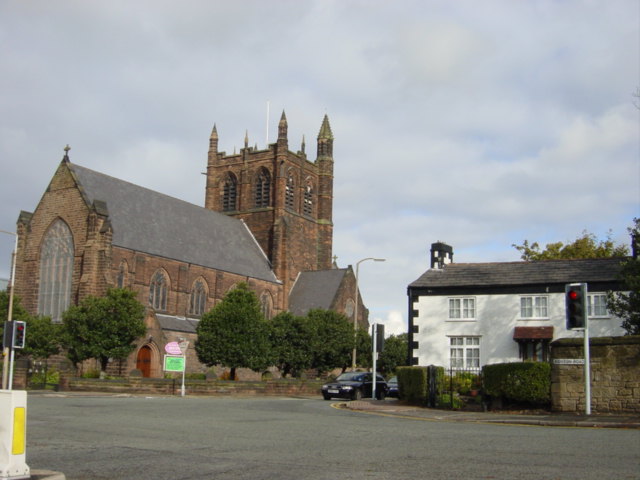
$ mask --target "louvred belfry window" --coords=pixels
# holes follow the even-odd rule
[[[268,207],[270,204],[270,191],[271,179],[268,171],[262,169],[259,174],[256,180],[255,187],[255,207]]]
[[[235,177],[233,174],[229,174],[225,180],[223,187],[223,199],[222,203],[223,211],[235,211],[237,208],[237,182]]]
[[[304,193],[304,197],[303,214],[309,216],[313,215],[313,189],[311,184],[307,184]]]
[[[285,207],[293,210],[295,205],[294,198],[294,190],[295,186],[293,177],[290,175],[288,176],[285,191]]]
[[[55,322],[60,322],[62,318],[62,313],[70,306],[74,258],[74,244],[71,231],[66,223],[61,220],[56,220],[45,235],[40,249],[40,267],[38,313],[44,316],[49,316]]]

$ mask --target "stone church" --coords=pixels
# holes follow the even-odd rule
[[[54,321],[61,321],[64,310],[89,295],[100,296],[110,287],[126,287],[134,290],[147,309],[145,321],[149,331],[126,361],[113,361],[109,369],[124,376],[135,369],[145,377],[161,377],[164,346],[171,341],[188,342],[187,371],[203,371],[207,368],[198,362],[194,348],[196,324],[203,313],[211,309],[233,286],[245,281],[259,298],[266,319],[286,310],[303,316],[311,307],[335,310],[353,319],[355,302],[359,301],[357,324],[368,327],[368,312],[358,295],[352,266],[340,270],[332,260],[333,150],[333,134],[326,114],[317,137],[317,153],[314,162],[306,157],[304,139],[298,152],[289,151],[287,120],[284,111],[279,122],[277,141],[262,150],[248,146],[247,136],[239,153],[218,152],[218,134],[215,125],[210,137],[206,176],[205,207],[201,207],[89,169],[70,161],[69,147],[34,212],[20,212],[17,228],[16,293],[30,313],[50,316]]]

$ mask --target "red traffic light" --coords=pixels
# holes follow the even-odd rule
[[[577,300],[579,296],[578,291],[574,290],[570,290],[568,293],[569,299],[572,300]]]

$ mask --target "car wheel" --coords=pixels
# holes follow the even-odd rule
[[[353,400],[360,400],[362,397],[362,392],[360,389],[356,389],[353,394],[352,397]]]
[[[323,392],[323,396],[324,400],[330,400],[331,398],[331,396],[327,394],[324,394]]]
[[[384,390],[380,390],[376,392],[376,396],[378,400],[384,400],[386,396],[385,392]]]

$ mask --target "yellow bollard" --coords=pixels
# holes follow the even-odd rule
[[[26,427],[27,405],[27,391],[13,390],[0,390],[0,480],[6,479],[17,480],[30,478],[30,470],[26,463]]]

